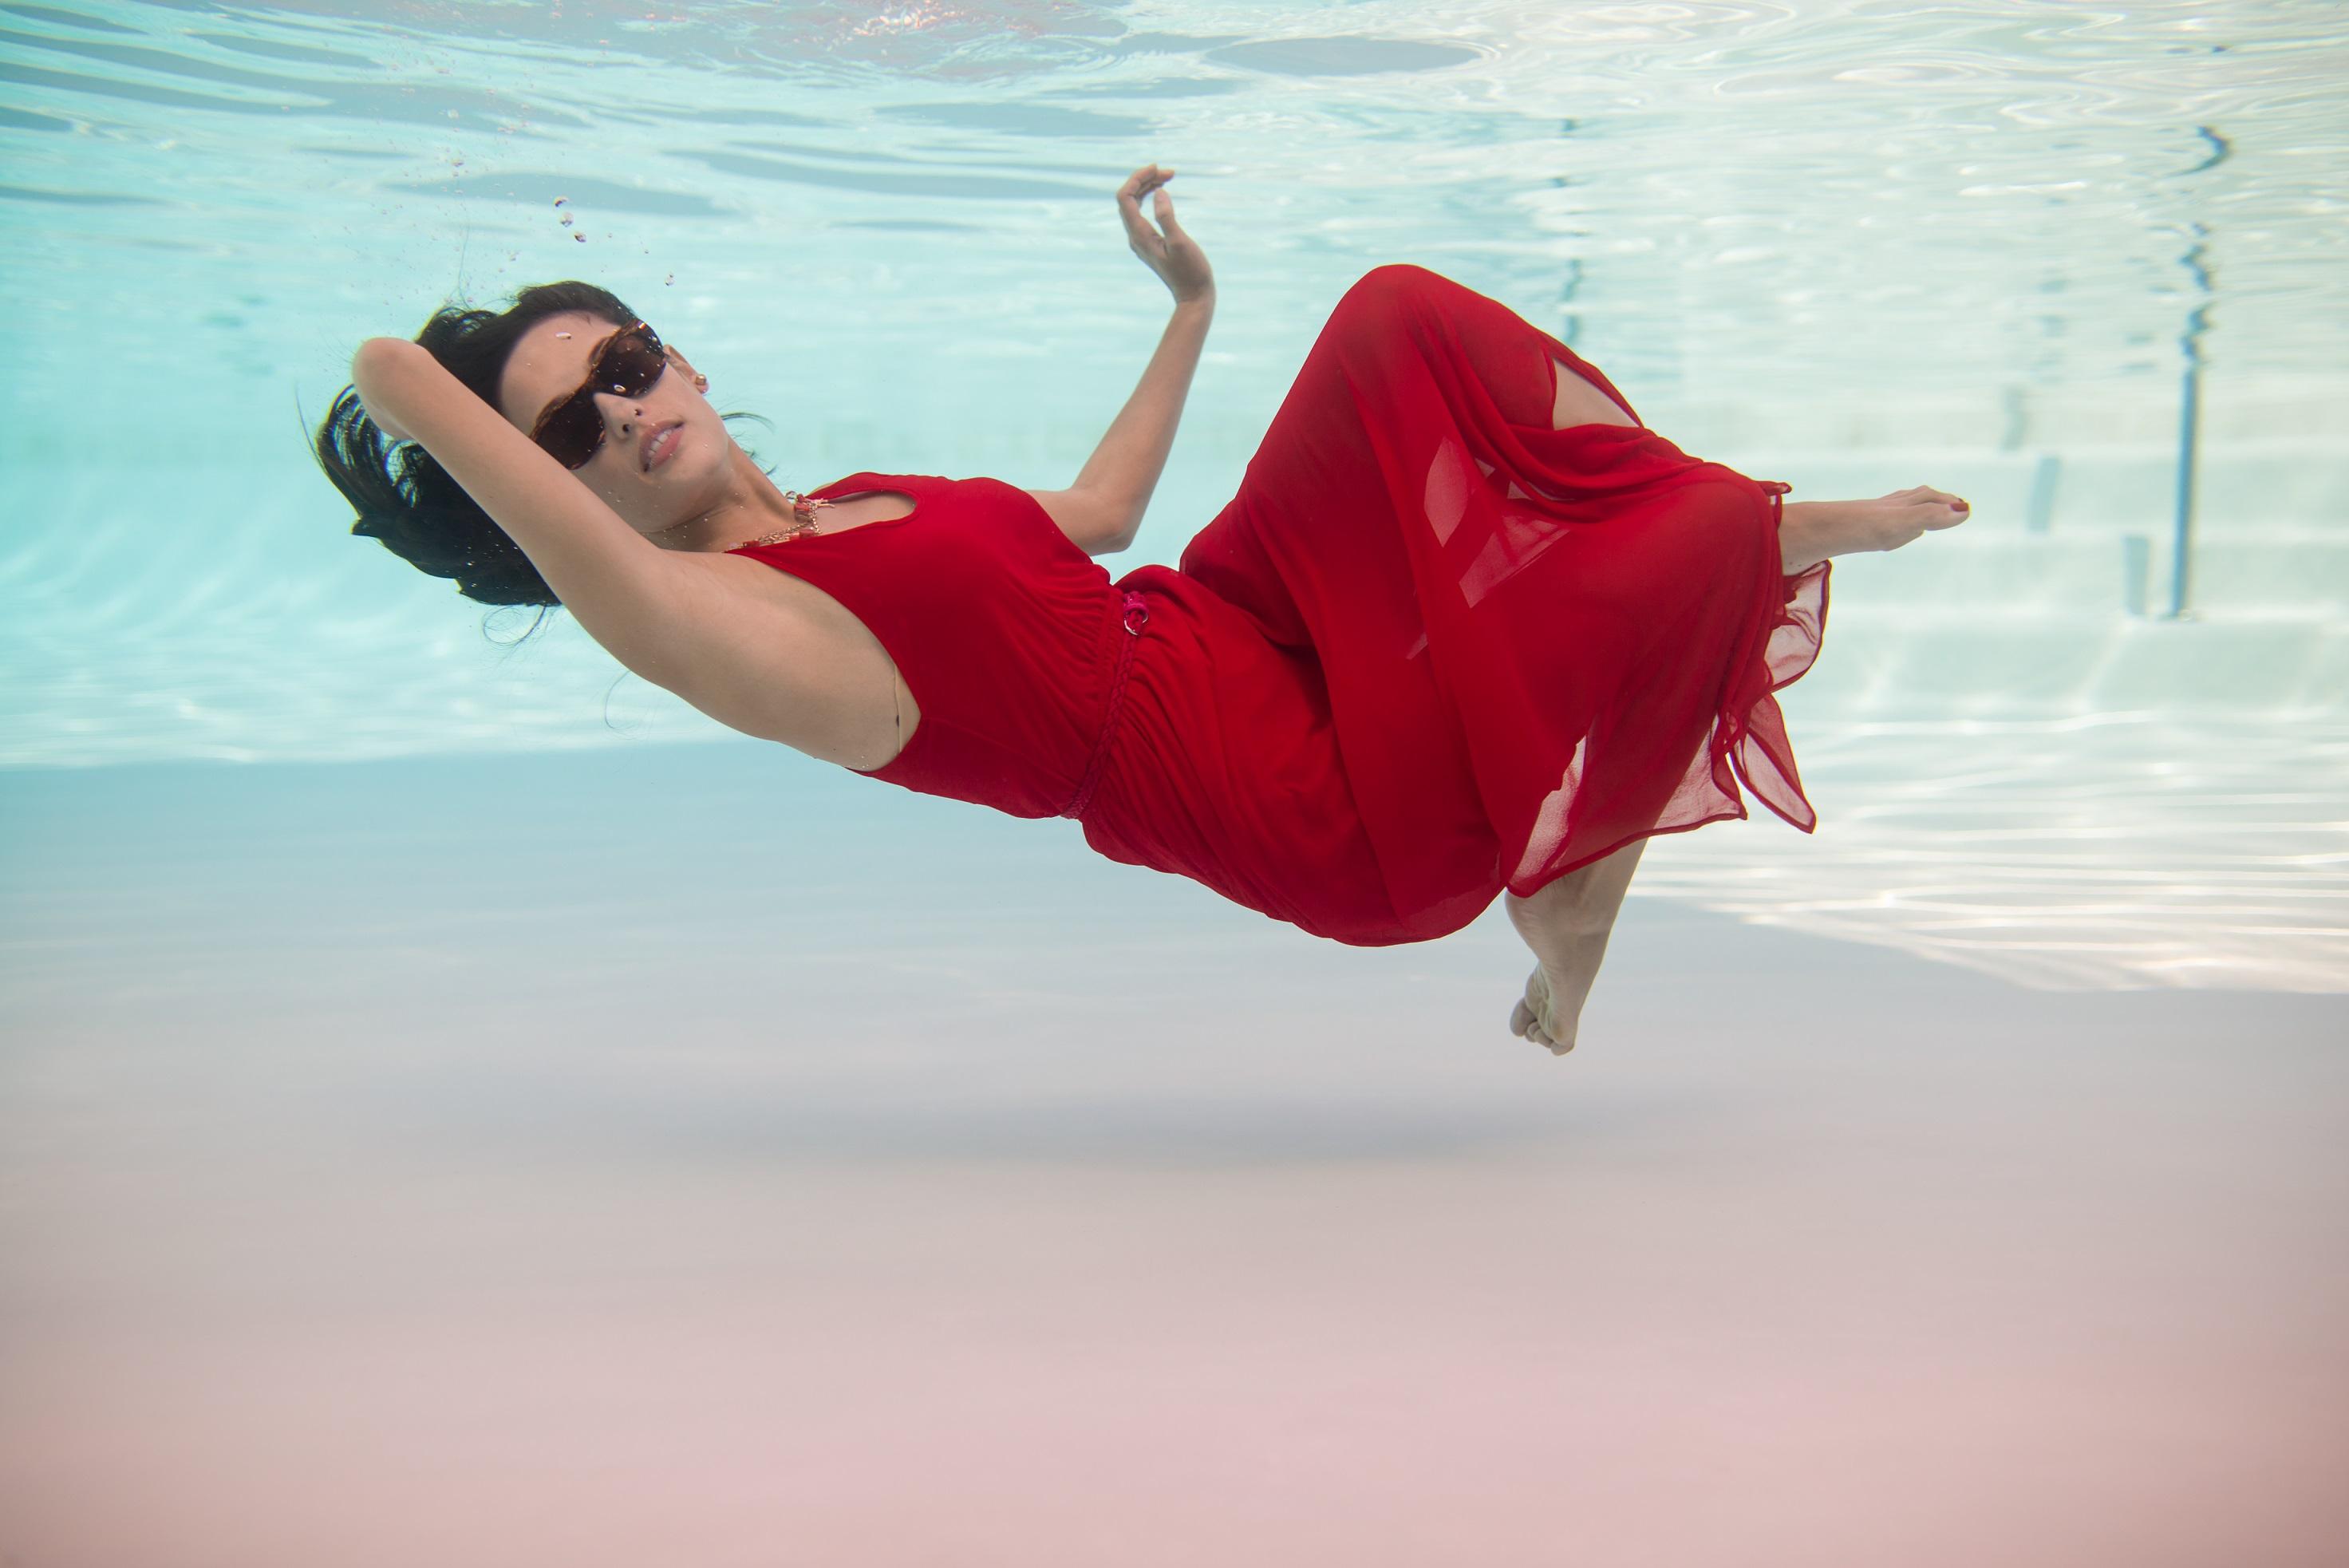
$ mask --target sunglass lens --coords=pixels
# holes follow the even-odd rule
[[[648,325],[639,323],[609,339],[592,364],[589,383],[549,417],[538,436],[540,444],[568,469],[578,469],[591,460],[605,440],[605,421],[594,400],[595,392],[606,391],[624,397],[644,396],[659,379],[667,367],[665,349]]]
[[[572,399],[552,415],[539,434],[539,444],[567,469],[577,469],[592,459],[604,439],[604,421],[591,400],[583,397]]]
[[[600,352],[591,372],[591,386],[596,391],[607,391],[623,396],[640,396],[657,381],[666,363],[659,340],[642,324],[615,336]]]

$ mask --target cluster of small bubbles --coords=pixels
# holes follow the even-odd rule
[[[672,272],[666,276],[664,280],[664,286],[673,286],[675,281],[674,273]]]

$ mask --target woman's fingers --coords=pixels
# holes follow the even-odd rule
[[[1146,193],[1160,191],[1165,181],[1173,176],[1174,171],[1152,164],[1135,171],[1119,190],[1117,201],[1129,232],[1137,241],[1160,238],[1150,227],[1140,208],[1140,198]],[[1158,204],[1162,213],[1171,210],[1171,200],[1162,199]]]
[[[1118,190],[1117,202],[1132,250],[1168,286],[1178,303],[1212,298],[1214,287],[1213,273],[1199,247],[1175,220],[1171,194],[1163,188],[1175,171],[1154,163],[1135,171]],[[1154,193],[1154,214],[1160,228],[1154,229],[1142,209],[1140,200],[1144,193]]]
[[[1119,190],[1120,205],[1132,205],[1138,213],[1138,203],[1141,196],[1157,189],[1172,177],[1174,171],[1152,164],[1135,171]]]

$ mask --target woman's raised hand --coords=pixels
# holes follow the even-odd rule
[[[1214,296],[1213,273],[1203,252],[1175,220],[1171,195],[1164,187],[1175,171],[1154,164],[1136,171],[1118,191],[1117,202],[1133,250],[1169,287],[1178,304]],[[1154,213],[1163,235],[1142,213],[1141,199],[1154,191]]]

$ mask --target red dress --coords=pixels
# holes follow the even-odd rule
[[[905,518],[738,549],[825,590],[870,628],[895,660],[922,715],[903,753],[868,776],[1029,817],[1075,815],[1091,847],[1112,859],[1189,877],[1239,903],[1330,939],[1366,947],[1429,940],[1461,929],[1506,888],[1520,896],[1636,838],[1748,815],[1736,781],[1801,831],[1814,827],[1774,693],[1811,667],[1825,625],[1829,563],[1785,576],[1777,540],[1784,485],[1692,458],[1643,426],[1550,427],[1556,358],[1630,409],[1596,369],[1499,303],[1422,267],[1394,264],[1368,272],[1336,306],[1228,505],[1185,547],[1178,567],[1143,566],[1112,581],[1022,490],[996,480],[857,472],[812,493],[904,491],[916,504]]]

